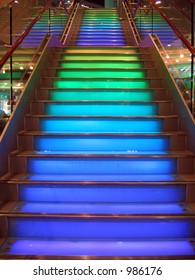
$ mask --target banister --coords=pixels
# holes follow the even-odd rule
[[[157,4],[155,4],[154,0],[148,0],[148,1],[161,15],[164,19],[171,27],[176,34],[181,40],[183,43],[188,49],[191,53],[191,54],[195,55],[195,48],[192,46],[191,45],[188,41],[183,35],[167,17],[162,11]]]
[[[1,7],[0,5],[0,10],[3,9],[8,6],[15,2],[15,0],[11,0],[8,2],[3,6]]]
[[[75,2],[75,0],[72,0],[68,9],[68,12],[70,12],[70,11],[73,6]]]
[[[74,6],[75,0],[72,0],[69,7],[67,9],[65,6],[64,0],[63,1],[59,1],[62,2],[62,5],[67,13],[68,15],[70,11],[73,6]],[[57,12],[60,10],[60,3],[59,4],[59,5],[56,9],[56,13]]]
[[[0,61],[0,69],[2,68],[5,63],[10,57],[18,46],[19,46],[30,31],[34,25],[40,18],[43,14],[50,6],[52,2],[52,0],[49,0],[47,4],[46,5],[28,26],[18,39],[17,39],[13,45],[5,54]]]

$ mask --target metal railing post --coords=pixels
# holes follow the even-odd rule
[[[12,65],[13,59],[12,54],[10,57],[10,104],[11,114],[13,110],[13,69]],[[12,8],[12,4],[10,4],[9,9],[10,25],[10,43],[9,41],[10,46],[12,46],[13,40],[13,24],[12,19],[13,21],[12,15],[13,17]]]

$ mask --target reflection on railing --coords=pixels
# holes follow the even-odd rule
[[[156,38],[155,35],[159,36],[155,39],[161,54],[168,68],[170,73],[174,79],[184,98],[193,115],[195,115],[194,86],[195,80],[195,73],[194,58],[195,54],[194,41],[194,33],[193,29],[188,32],[192,38],[190,43],[190,38],[186,38],[176,26],[175,26],[171,17],[167,17],[165,13],[164,14],[165,9],[163,9],[163,1],[144,0],[142,1],[139,10],[137,7],[137,11],[135,19],[136,25],[143,40],[147,35],[152,34]],[[150,7],[150,13],[147,14],[143,11],[148,7]],[[183,25],[185,24],[185,20],[189,23],[189,19],[183,18]],[[194,20],[192,17],[192,26],[194,26]],[[193,4],[193,13],[195,13],[195,9]],[[133,2],[133,1],[128,0],[128,3]]]

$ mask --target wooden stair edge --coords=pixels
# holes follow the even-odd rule
[[[124,219],[132,220],[136,219],[140,220],[145,219],[143,220],[152,219],[162,219],[160,220],[167,219],[175,219],[179,219],[183,220],[184,219],[195,220],[195,212],[191,213],[173,214],[91,214],[87,213],[81,214],[75,214],[55,213],[49,213],[19,212],[9,212],[5,211],[7,212],[0,212],[0,217],[13,218],[29,218],[33,219],[42,218],[47,218],[53,219],[51,218],[68,219],[98,219],[113,219],[117,220]]]
[[[54,255],[56,256],[40,255],[33,255],[17,254],[12,254],[0,253],[0,259],[3,260],[33,260],[83,260],[116,260],[141,260],[139,261],[148,260],[193,260],[195,259],[195,255],[180,255],[182,256],[175,255],[169,256],[171,255],[163,256],[134,256],[136,257],[128,256],[85,256],[60,256]]]
[[[122,185],[126,186],[133,185],[175,185],[179,184],[190,185],[188,184],[194,185],[195,183],[195,175],[194,173],[186,174],[173,174],[175,177],[174,182],[173,180],[151,181],[124,181],[116,180],[118,181],[90,180],[79,180],[63,181],[57,180],[59,181],[49,180],[30,180],[28,179],[29,173],[23,173],[13,174],[8,172],[0,178],[0,183],[5,184],[5,183],[14,184],[48,184],[69,185],[86,185],[90,186],[95,185],[111,185],[113,186]]]
[[[11,157],[38,157],[45,158],[49,157],[56,158],[81,158],[79,157],[86,158],[110,158],[114,159],[119,158],[161,158],[176,158],[195,157],[195,154],[192,152],[187,150],[185,151],[169,151],[169,154],[162,154],[158,153],[154,154],[139,154],[135,153],[123,154],[117,154],[117,150],[115,154],[106,153],[98,154],[94,152],[93,154],[91,153],[87,153],[87,151],[84,153],[72,154],[66,153],[62,154],[50,153],[40,154],[42,153],[36,153],[36,151],[32,150],[26,150],[24,151],[20,150],[16,150],[11,153],[10,154]]]

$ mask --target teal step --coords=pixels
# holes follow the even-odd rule
[[[61,89],[54,89],[49,91],[49,98],[50,100],[63,101],[69,101],[74,100],[78,101],[82,100],[101,101],[107,100],[108,101],[114,101],[112,100],[119,101],[149,101],[154,100],[154,96],[155,94],[153,89],[137,89],[121,90],[123,89],[113,90],[106,89],[96,90],[89,89],[87,90],[73,90],[75,89],[69,90],[69,89],[65,91]]]
[[[53,87],[64,89],[69,88],[79,88],[77,89],[85,88],[89,88],[98,89],[98,88],[105,89],[103,88],[112,89],[119,89],[123,88],[126,89],[141,88],[145,89],[150,87],[150,81],[146,79],[111,79],[111,77],[108,81],[108,79],[80,79],[77,78],[73,79],[66,79],[57,80],[57,79],[53,81]]]
[[[48,103],[44,104],[44,114],[51,116],[153,116],[158,115],[158,104],[152,103],[147,103],[143,104],[137,103],[128,104],[122,103],[117,104],[111,103],[86,103],[82,102],[78,103],[66,103],[60,102],[62,103]]]
[[[146,70],[140,69],[130,69],[124,70],[126,69],[106,70],[102,69],[100,70],[92,69],[94,70],[82,69],[83,70],[76,69],[62,70],[64,69],[60,70],[57,70],[56,72],[56,76],[59,78],[86,78],[112,78],[110,79],[117,78],[142,78],[146,77]]]

